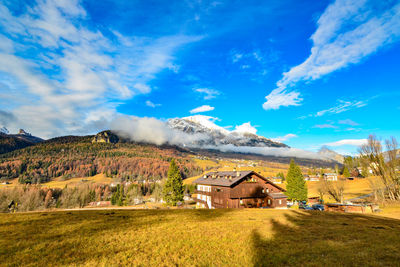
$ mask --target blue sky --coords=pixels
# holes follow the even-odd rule
[[[353,153],[370,133],[384,138],[400,136],[400,3],[396,1],[237,1],[24,1],[1,0],[0,6],[0,123],[12,132],[20,128],[46,138],[65,134],[91,134],[109,127],[114,117],[128,115],[140,117],[153,117],[163,121],[169,118],[204,115],[217,124],[231,130],[243,124],[257,134],[276,139],[294,147],[314,151],[326,144],[342,153]]]

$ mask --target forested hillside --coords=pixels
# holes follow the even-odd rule
[[[92,176],[99,173],[103,173],[110,177],[119,178],[123,180],[158,180],[166,176],[169,164],[170,158],[176,158],[178,164],[184,177],[198,174],[202,172],[202,169],[189,159],[186,152],[174,147],[159,147],[152,145],[127,142],[121,143],[92,143],[93,136],[86,136],[82,137],[72,136],[66,136],[52,139],[35,145],[0,155],[0,176],[3,180],[18,178],[21,183],[41,183],[49,181],[53,178],[60,177],[67,179],[74,177],[79,177]]]

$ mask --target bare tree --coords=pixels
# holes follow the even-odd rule
[[[326,194],[330,195],[334,200],[340,203],[343,203],[344,199],[345,186],[345,182],[343,180],[333,181],[328,181],[322,177],[321,178],[320,183],[318,189],[319,195],[322,196]]]
[[[387,151],[384,154],[382,147],[381,141],[377,139],[375,135],[370,135],[366,144],[361,146],[359,151],[361,159],[366,160],[369,166],[372,170],[375,176],[380,177],[383,185],[386,196],[391,200],[400,200],[400,177],[398,171],[400,165],[397,157],[398,151],[398,144],[395,138],[393,137],[385,142]]]

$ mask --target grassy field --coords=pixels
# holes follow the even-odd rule
[[[40,213],[0,214],[0,266],[47,266],[51,265],[102,266],[132,265],[137,266],[261,266],[265,265],[280,266],[394,266],[400,263],[400,220],[381,216],[315,212],[302,212],[291,210],[274,210],[247,209],[243,210],[131,210],[67,211]]]
[[[350,180],[348,180],[344,181],[344,197],[345,199],[349,199],[357,197],[368,194],[372,192],[371,185],[371,181],[375,184],[380,184],[380,179],[377,177],[369,177],[369,178]],[[319,196],[318,192],[319,182],[312,182],[308,181],[307,183],[308,189],[308,193],[309,197],[318,196]],[[329,199],[332,203],[332,199],[329,198],[329,196],[325,196],[327,201]],[[380,185],[381,187],[384,185]]]
[[[112,178],[107,177],[103,174],[97,174],[97,175],[90,177],[85,177],[73,178],[66,180],[62,180],[61,178],[57,178],[52,181],[43,184],[43,186],[51,188],[63,188],[66,186],[73,186],[80,185],[86,183],[92,183],[109,184],[113,181]]]
[[[73,186],[90,183],[109,184],[113,181],[113,179],[105,176],[104,174],[97,174],[97,175],[89,177],[82,177],[72,178],[65,180],[60,177],[53,180],[49,182],[41,184],[45,187],[52,188],[63,188],[66,186],[70,187]],[[9,180],[10,184],[5,184],[7,185],[0,184],[0,188],[5,188],[10,187],[21,186],[21,185],[18,181],[18,179],[12,179],[14,180]]]

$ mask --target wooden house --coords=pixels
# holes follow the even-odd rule
[[[211,172],[194,181],[197,186],[196,195],[197,193],[197,198],[193,199],[197,202],[197,207],[204,208],[248,208],[252,207],[285,208],[287,207],[287,196],[282,193],[286,191],[268,179],[252,171],[225,171],[223,172]]]

